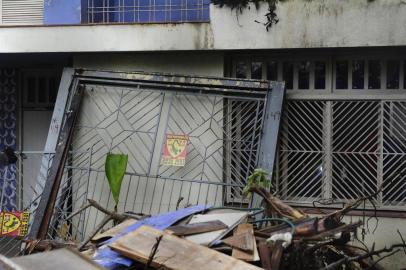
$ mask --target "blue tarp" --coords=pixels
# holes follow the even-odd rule
[[[130,266],[132,265],[133,261],[127,258],[122,256],[108,247],[108,244],[111,244],[119,238],[129,233],[134,231],[143,225],[147,225],[160,230],[164,230],[178,221],[190,215],[200,212],[209,208],[210,207],[198,205],[187,208],[147,218],[129,226],[114,237],[104,242],[102,246],[97,250],[94,256],[93,260],[102,266],[108,269],[113,269],[121,265]]]

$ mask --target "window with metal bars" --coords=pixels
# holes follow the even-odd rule
[[[382,209],[406,210],[406,170],[404,169],[406,161],[406,98],[406,61],[390,57],[379,58],[368,56],[363,57],[327,56],[309,57],[246,57],[233,61],[232,75],[241,78],[284,80],[288,91],[281,131],[279,156],[274,180],[280,195],[283,199],[292,203],[311,206],[314,201],[326,201],[340,203],[376,192],[378,188],[383,188],[376,198],[376,205]]]
[[[253,59],[240,59],[234,62],[233,69],[234,76],[238,78],[246,78],[285,81],[286,89],[291,90],[323,90],[327,91],[358,90],[395,90],[406,89],[406,61],[393,59],[361,58],[342,58],[320,57],[315,59],[308,58],[290,59],[270,58],[265,60]]]
[[[55,103],[58,90],[58,83],[60,78],[60,74],[56,71],[44,70],[24,70],[22,77],[22,85],[23,89],[22,94],[22,104],[24,108],[37,109],[47,109],[45,110],[52,109]]]
[[[82,8],[83,12],[82,21],[84,23],[159,23],[182,22],[208,22],[210,18],[209,12],[210,0],[82,0]]]

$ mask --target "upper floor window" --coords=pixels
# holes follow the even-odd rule
[[[209,22],[209,12],[210,0],[82,0],[82,9],[84,12],[82,19],[84,23],[147,23],[180,22]]]

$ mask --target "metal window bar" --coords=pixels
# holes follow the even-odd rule
[[[314,201],[329,200],[334,202],[331,206],[336,207],[347,201],[352,200],[364,195],[374,193],[382,184],[383,190],[376,199],[377,209],[406,210],[406,176],[404,166],[406,159],[406,150],[405,146],[406,134],[404,126],[406,122],[406,100],[375,100],[371,101],[361,100],[356,101],[336,100],[289,100],[286,107],[281,132],[281,141],[279,157],[278,192],[283,199],[294,204],[311,206]],[[331,141],[326,139],[326,125],[331,127]],[[328,105],[332,108],[331,115],[325,115]],[[331,175],[326,171],[331,166]],[[323,190],[330,190],[324,194]]]
[[[87,23],[145,23],[196,22],[209,22],[209,12],[210,0],[162,0],[158,1],[146,0],[87,0],[86,13]]]

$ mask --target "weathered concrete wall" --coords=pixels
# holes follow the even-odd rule
[[[280,21],[267,32],[262,24],[254,22],[257,20],[264,20],[268,8],[264,5],[258,11],[253,7],[237,16],[236,12],[229,9],[211,6],[211,23],[156,24],[102,25],[85,25],[50,27],[26,27],[0,28],[0,52],[43,52],[140,51],[201,50],[303,48],[382,46],[406,46],[406,0],[343,0],[339,1],[333,0],[316,1],[302,0],[289,0],[279,4],[277,11]]]
[[[74,67],[109,70],[130,71],[162,72],[169,73],[183,74],[207,76],[223,76],[224,64],[224,57],[223,53],[217,52],[200,52],[196,53],[188,52],[173,52],[171,53],[135,53],[131,54],[127,53],[105,54],[82,54],[74,56],[73,61]]]
[[[389,247],[394,244],[401,244],[401,240],[397,231],[398,229],[404,238],[406,235],[406,220],[399,218],[378,218],[378,220],[371,218],[369,221],[367,216],[366,218],[368,226],[366,226],[367,229],[365,237],[365,242],[370,249],[375,242],[375,250],[382,248]],[[401,251],[396,254],[383,260],[381,263],[386,269],[402,269],[406,268],[406,257],[405,252]],[[363,221],[361,217],[346,217],[344,221],[349,222],[355,222],[359,220]],[[361,245],[359,241],[354,241],[353,244],[356,245]],[[359,238],[362,239],[361,233],[359,230]]]

